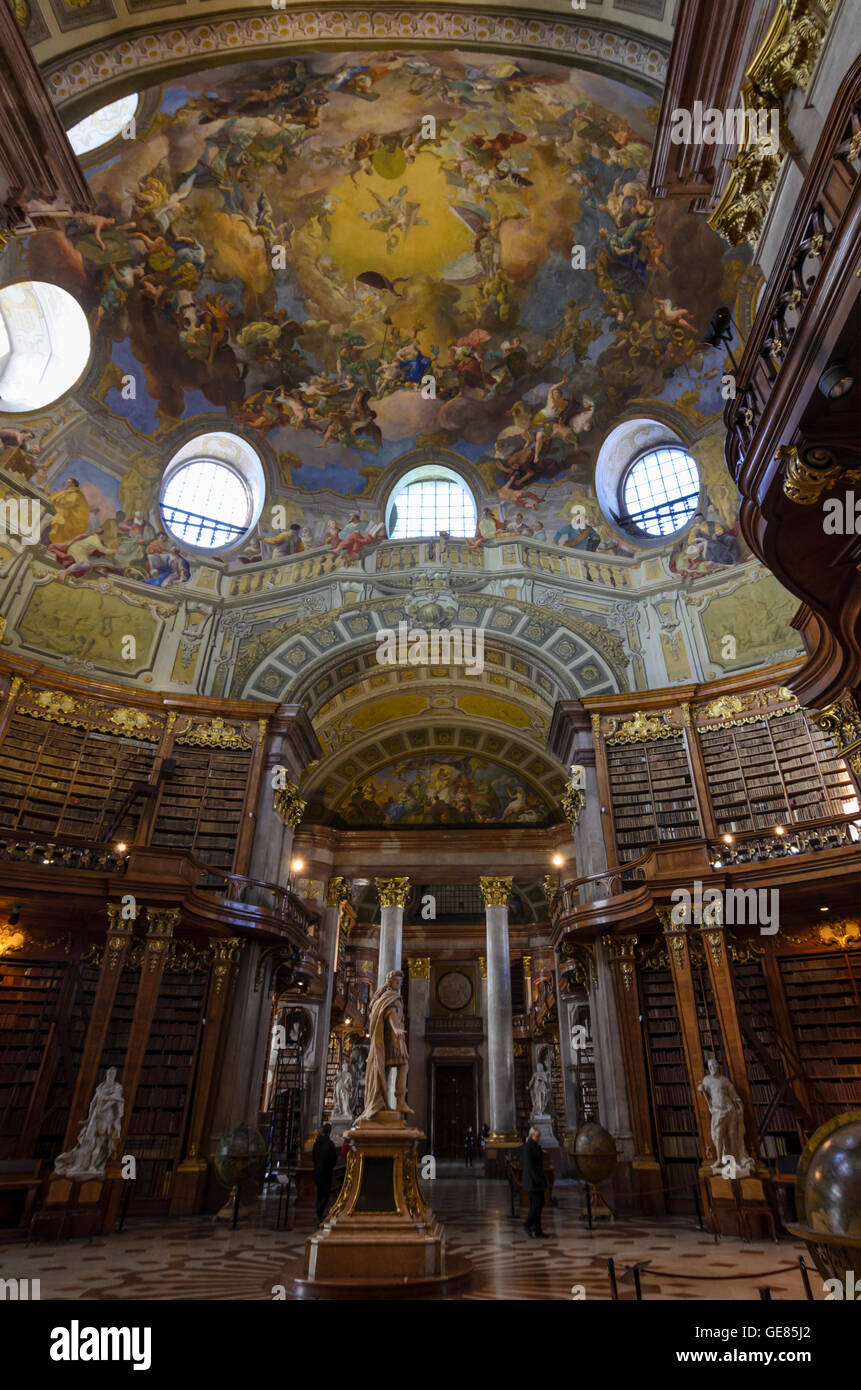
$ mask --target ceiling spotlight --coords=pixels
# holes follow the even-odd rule
[[[837,400],[848,394],[852,389],[856,380],[844,362],[837,361],[830,364],[819,380],[818,385],[820,391],[828,400]]]

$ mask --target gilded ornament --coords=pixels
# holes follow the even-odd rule
[[[202,747],[229,749],[250,749],[252,745],[246,736],[236,727],[226,723],[222,716],[215,716],[209,724],[199,720],[182,733],[176,736],[176,743]]]
[[[301,820],[308,803],[298,795],[298,788],[293,782],[287,782],[283,788],[276,789],[273,794],[273,807],[276,813],[287,827],[295,831]]]
[[[117,730],[125,736],[143,738],[157,741],[161,738],[162,724],[142,711],[129,707],[111,710],[103,709],[98,714],[99,721],[103,720],[113,729]]]
[[[351,899],[351,889],[349,881],[344,876],[333,876],[329,881],[327,889],[327,903],[331,906],[338,906],[343,900]]]
[[[27,703],[36,707],[25,710],[30,716],[71,726],[84,727],[86,723],[83,706],[69,695],[57,690],[34,691],[29,688],[26,693]]]
[[[800,505],[812,505],[818,502],[823,493],[831,488],[838,478],[848,481],[853,480],[853,473],[842,470],[829,452],[819,449],[808,449],[802,458],[797,446],[779,446],[775,456],[784,469],[782,489],[785,496],[791,501]]]
[[[861,924],[856,920],[843,920],[834,922],[822,922],[817,924],[817,933],[821,942],[826,945],[835,945],[845,950],[850,945],[861,945]]]
[[[650,715],[644,711],[636,711],[632,716],[613,729],[606,737],[607,744],[620,744],[649,741],[679,737],[680,731],[667,725],[665,714],[657,715]]]
[[[381,907],[405,907],[409,896],[411,887],[409,877],[395,877],[391,878],[375,878],[375,884]]]
[[[524,955],[522,958],[523,975],[525,979],[531,979],[533,971],[533,963],[531,955]]]
[[[480,881],[480,889],[485,906],[490,907],[494,906],[507,907],[513,886],[513,877],[501,877],[481,876]]]
[[[726,717],[741,713],[744,708],[743,701],[737,696],[724,695],[713,700],[705,707],[704,714],[707,719]]]
[[[722,954],[723,938],[720,931],[710,930],[704,933],[715,967],[719,969],[722,963]]]
[[[554,900],[559,891],[559,886],[557,876],[553,874],[547,873],[542,880],[545,897],[549,907],[552,906]]]
[[[846,689],[839,698],[821,711],[810,711],[810,716],[817,726],[825,732],[835,736],[842,752],[851,749],[861,738],[861,714],[852,691]]]
[[[609,934],[602,936],[602,942],[607,952],[611,963],[626,959],[635,959],[638,936],[632,935],[616,936]]]
[[[430,973],[431,957],[408,957],[409,975],[410,979],[429,979]]]
[[[487,978],[487,962],[485,956],[479,956],[478,959],[480,978],[485,979]]]

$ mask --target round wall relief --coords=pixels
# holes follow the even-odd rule
[[[436,991],[438,1001],[446,1009],[452,1011],[462,1010],[471,1000],[473,993],[473,985],[468,976],[460,971],[452,970],[441,976],[438,981]]]

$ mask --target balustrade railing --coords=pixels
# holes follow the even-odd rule
[[[90,870],[94,872],[124,874],[128,866],[128,852],[121,853],[107,846],[89,844],[53,835],[50,839],[37,837],[3,836],[0,840],[0,861],[39,864],[47,867]]]

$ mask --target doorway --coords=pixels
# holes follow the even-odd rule
[[[437,1158],[450,1159],[463,1158],[465,1133],[470,1124],[478,1134],[477,1113],[476,1072],[474,1060],[462,1063],[448,1064],[433,1063],[432,1141],[433,1151]]]

